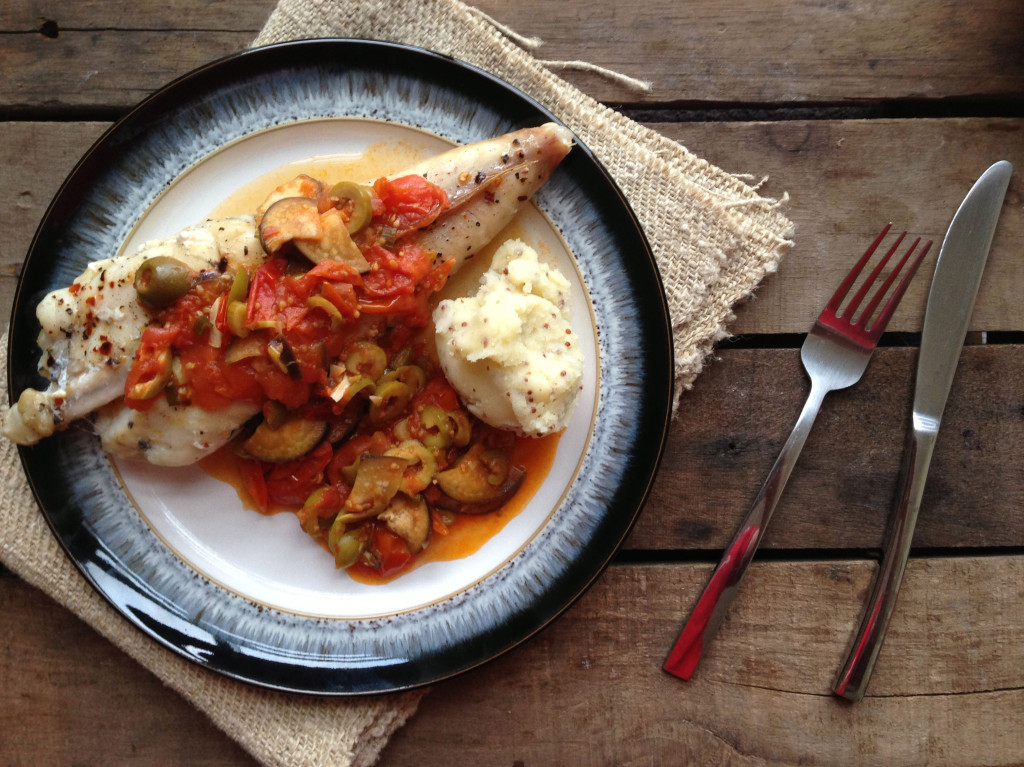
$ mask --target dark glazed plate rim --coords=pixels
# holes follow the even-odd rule
[[[601,364],[596,423],[579,475],[544,530],[500,571],[450,600],[409,614],[344,623],[277,612],[252,604],[208,581],[164,548],[131,508],[93,438],[83,430],[69,430],[19,452],[33,492],[56,538],[92,586],[131,623],[167,648],[215,672],[266,688],[319,695],[353,695],[396,691],[433,683],[486,662],[529,638],[568,608],[598,577],[626,537],[647,498],[662,455],[670,419],[673,384],[671,325],[662,285],[651,249],[622,192],[582,142],[571,153],[537,201],[571,247],[594,305]],[[14,302],[8,353],[10,401],[26,387],[38,386],[35,305],[45,292],[68,284],[89,261],[114,255],[139,216],[171,181],[233,135],[243,136],[249,125],[233,127],[221,105],[228,103],[257,129],[309,119],[360,116],[423,127],[417,115],[423,111],[432,130],[459,142],[558,119],[532,99],[496,77],[455,59],[409,46],[362,40],[309,40],[252,49],[200,67],[153,94],[102,135],[64,182],[43,218],[26,259]],[[367,99],[366,82],[386,85],[379,107]],[[166,149],[169,125],[187,137]],[[212,125],[229,136],[204,143]],[[438,114],[434,103],[459,106]],[[307,90],[311,97],[298,99],[294,87]],[[158,169],[154,157],[170,154]]]

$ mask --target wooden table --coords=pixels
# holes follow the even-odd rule
[[[684,400],[653,495],[622,552],[593,588],[557,622],[516,651],[435,688],[382,755],[386,765],[710,764],[1017,765],[1024,759],[1024,228],[1024,3],[1005,0],[947,5],[909,0],[831,3],[525,0],[515,5],[483,0],[478,6],[521,33],[543,37],[542,59],[582,59],[654,82],[651,93],[639,95],[594,74],[566,72],[571,82],[729,171],[769,177],[766,194],[788,192],[798,243],[779,270],[737,314],[734,331]],[[797,353],[803,335],[853,257],[888,220],[938,242],[968,185],[992,162],[1005,157],[1016,166],[937,448],[904,588],[867,700],[852,706],[829,694],[876,569],[907,427],[927,280],[915,283],[860,385],[829,397],[735,606],[694,680],[688,684],[662,673],[660,664],[794,422],[808,387]],[[132,4],[11,0],[0,7],[0,175],[0,311],[8,314],[18,268],[46,205],[73,164],[105,127],[139,100],[180,73],[249,44],[275,0],[167,0]],[[85,625],[8,572],[0,575],[0,761],[4,764],[249,764],[251,758],[184,701]]]

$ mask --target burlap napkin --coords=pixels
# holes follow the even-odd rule
[[[534,97],[572,128],[604,163],[624,191],[646,230],[660,265],[672,314],[679,392],[691,385],[715,341],[724,336],[733,305],[752,291],[790,245],[792,227],[775,200],[765,198],[747,184],[697,158],[681,146],[609,110],[552,74],[542,63],[516,44],[483,14],[454,0],[282,0],[254,44],[312,37],[358,37],[408,43],[448,54],[491,72]],[[7,567],[73,611],[195,705],[264,765],[368,765],[374,763],[390,735],[415,711],[423,692],[350,700],[324,699],[276,694],[225,679],[167,652],[131,626],[87,585],[61,551],[33,501],[13,445],[0,441],[0,479],[4,488],[0,508],[0,556]],[[0,344],[0,364],[6,372],[6,332]],[[6,405],[6,384],[0,396]]]

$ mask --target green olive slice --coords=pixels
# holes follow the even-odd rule
[[[400,381],[410,387],[414,393],[418,393],[426,386],[426,374],[420,366],[406,364],[387,371],[381,378],[382,383],[387,381],[394,380]]]
[[[173,353],[170,348],[166,348],[157,353],[158,366],[157,371],[152,378],[140,381],[133,386],[128,394],[131,399],[138,400],[150,399],[165,390],[172,376],[172,369]]]
[[[430,485],[437,467],[437,462],[433,453],[421,443],[414,440],[406,440],[396,447],[386,451],[384,455],[397,456],[409,460],[410,464],[404,474],[399,490],[411,496],[423,491]]]
[[[335,557],[335,564],[337,569],[343,569],[355,564],[368,545],[370,529],[366,526],[360,526],[350,530],[344,514],[338,514],[333,523],[328,534],[328,548]]]
[[[352,347],[345,360],[345,367],[350,373],[363,375],[375,381],[380,378],[387,366],[387,355],[381,347],[369,341],[358,341]]]
[[[347,222],[347,228],[350,234],[354,234],[364,228],[370,221],[372,217],[372,198],[368,188],[350,181],[341,181],[333,186],[329,194],[339,201],[339,207],[343,207],[346,203],[351,203],[351,214]]]

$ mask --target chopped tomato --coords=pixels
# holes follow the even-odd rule
[[[333,516],[341,510],[342,506],[348,495],[347,487],[343,489],[335,485],[325,485],[319,495],[314,497],[316,502],[311,504],[307,501],[307,505],[310,511],[314,513],[321,518],[328,518]]]
[[[359,307],[355,289],[351,284],[328,282],[323,282],[319,294],[326,299],[337,308],[343,317],[350,318],[356,316],[359,311]]]
[[[268,357],[260,357],[253,360],[251,364],[256,379],[267,398],[280,402],[290,409],[296,409],[302,406],[308,399],[311,392],[311,384],[300,379],[294,379],[288,374],[280,369]]]
[[[429,294],[405,294],[393,297],[361,302],[358,306],[363,313],[374,315],[386,315],[409,316],[416,318],[410,320],[420,327],[424,326],[429,304]]]
[[[393,228],[400,234],[428,226],[451,204],[445,191],[418,175],[409,175],[390,180],[384,178],[378,179],[373,186],[374,191],[383,204],[385,211],[383,218],[384,224]]]
[[[259,322],[271,321],[275,319],[277,308],[277,283],[286,274],[288,261],[282,258],[278,258],[267,262],[257,270],[252,278],[247,302],[246,323],[251,328],[256,327]]]
[[[261,512],[265,513],[269,512],[269,493],[261,463],[255,460],[239,459],[238,466],[243,484],[250,497]]]
[[[355,241],[370,267],[361,272],[348,263],[328,259],[312,265],[290,252],[251,269],[243,328],[227,304],[231,280],[224,276],[199,280],[190,291],[166,309],[150,311],[153,327],[145,332],[127,387],[143,384],[132,407],[148,408],[169,382],[178,401],[212,411],[243,401],[276,412],[283,406],[294,416],[329,421],[329,437],[308,453],[294,460],[276,463],[245,459],[238,461],[240,476],[252,501],[263,513],[289,506],[298,514],[304,530],[326,546],[332,522],[351,490],[343,471],[365,453],[379,455],[426,430],[418,410],[430,404],[453,414],[461,407],[455,391],[436,370],[419,329],[429,324],[431,296],[443,288],[456,260],[421,249],[412,233],[433,223],[451,204],[446,192],[417,175],[376,181],[372,190],[372,222],[355,234]],[[406,542],[380,522],[368,519],[357,531],[367,546],[364,560],[353,565],[376,578],[393,577],[413,559]],[[358,341],[377,345],[375,364],[348,382],[347,358]],[[381,416],[368,406],[367,397],[376,393],[374,387],[382,387],[378,399],[402,397],[402,419]],[[437,468],[447,467],[458,456],[458,446],[439,443],[431,448]],[[397,374],[406,365],[420,368],[397,386],[381,377],[389,367]],[[322,193],[317,202],[321,213],[336,203]],[[359,387],[357,397],[345,399],[342,383]],[[439,537],[448,531],[444,521],[435,517],[432,524]],[[422,495],[435,499],[441,491],[428,484]],[[444,436],[439,425],[429,436]]]
[[[341,471],[346,467],[354,464],[361,455],[370,451],[374,444],[374,437],[370,434],[360,434],[352,437],[338,447],[333,456],[330,464],[327,469],[327,477],[332,484],[339,485],[347,483]]]
[[[379,570],[381,576],[386,578],[400,571],[411,559],[411,555],[404,541],[385,527],[377,525],[374,530],[371,546],[377,554],[380,563]]]
[[[339,282],[354,285],[361,284],[362,278],[358,271],[348,263],[341,262],[328,259],[320,262],[307,272],[305,276],[333,282]]]
[[[125,400],[130,408],[138,410],[148,410],[156,402],[156,394],[139,398],[132,395],[145,389],[147,384],[152,384],[167,376],[169,360],[165,353],[170,349],[177,335],[177,330],[173,328],[149,327],[143,333],[135,360],[129,372],[125,385]]]
[[[330,442],[322,442],[317,448],[299,459],[275,464],[266,478],[266,482],[269,499],[277,504],[301,506],[308,497],[323,481],[324,471],[330,462],[333,452]]]
[[[420,406],[434,405],[445,411],[453,411],[459,408],[459,401],[457,393],[444,377],[438,377],[431,380],[413,401],[412,410],[416,411]]]

